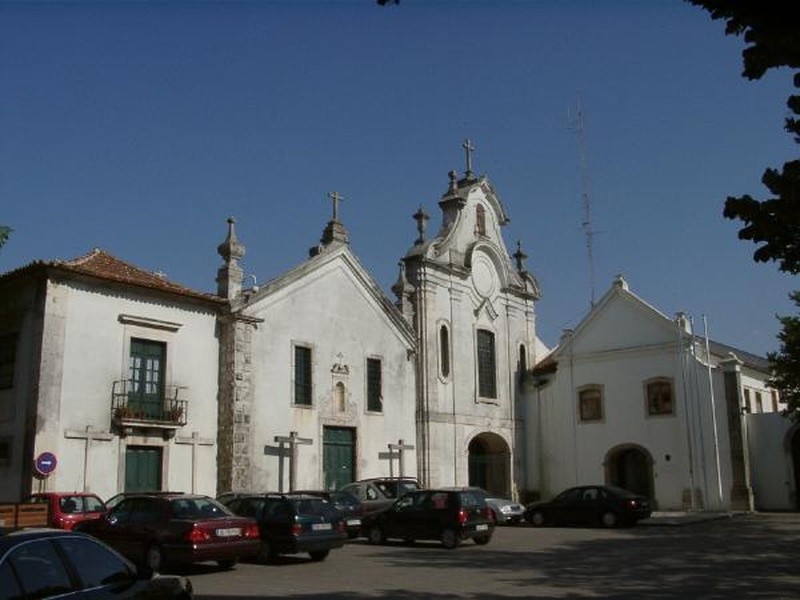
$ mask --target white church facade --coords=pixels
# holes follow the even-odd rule
[[[473,174],[468,143],[467,168],[461,178],[453,171],[439,203],[442,224],[429,236],[425,210],[416,212],[418,237],[402,257],[399,276],[389,298],[354,255],[333,194],[333,215],[305,261],[258,286],[245,287],[243,262],[246,252],[230,218],[213,294],[194,291],[98,250],[73,261],[37,262],[0,276],[0,481],[0,501],[13,501],[39,489],[86,489],[105,498],[124,490],[174,489],[215,495],[230,490],[334,489],[359,478],[404,474],[418,477],[426,485],[478,485],[496,494],[525,500],[548,496],[577,483],[613,483],[645,492],[662,508],[753,508],[782,477],[783,494],[771,494],[771,507],[795,509],[797,482],[792,430],[771,408],[779,401],[767,387],[768,369],[764,361],[711,343],[709,352],[683,319],[671,320],[631,293],[621,278],[589,314],[551,353],[536,335],[536,307],[541,292],[519,243],[511,256],[501,230],[510,220],[506,209],[487,178]],[[775,450],[784,470],[760,466],[756,437],[740,410],[747,400],[773,415],[787,442]]]

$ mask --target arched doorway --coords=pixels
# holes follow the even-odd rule
[[[648,451],[641,446],[630,444],[626,444],[611,449],[607,454],[605,463],[606,471],[606,482],[610,485],[617,486],[653,499],[653,485],[652,458]]]
[[[504,439],[495,433],[483,433],[476,436],[470,441],[468,449],[469,479],[469,485],[485,489],[489,494],[504,497],[510,497],[510,453],[509,448]]]

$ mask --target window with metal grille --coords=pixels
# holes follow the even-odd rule
[[[646,391],[648,415],[652,416],[659,415],[669,415],[673,414],[673,391],[671,379],[657,379],[646,383]]]
[[[312,403],[312,377],[311,348],[302,346],[295,346],[294,355],[295,362],[294,367],[294,403],[300,405],[305,405],[310,406]]]
[[[368,358],[367,361],[367,410],[374,412],[382,412],[382,365],[380,359]]]
[[[480,329],[477,333],[478,384],[479,396],[483,398],[496,398],[496,373],[495,350],[495,337],[493,332]]]
[[[0,389],[7,389],[13,387],[17,341],[18,337],[17,332],[8,334],[0,335]]]
[[[599,421],[603,419],[603,399],[601,386],[589,386],[578,391],[579,407],[579,413],[580,421],[584,422],[589,421]]]

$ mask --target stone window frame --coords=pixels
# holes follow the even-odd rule
[[[675,395],[675,388],[673,379],[669,377],[660,376],[648,379],[643,382],[643,390],[645,415],[650,418],[667,417],[675,416],[676,412],[675,407],[676,402]],[[659,394],[659,398],[651,398],[656,385],[660,387],[669,385],[668,392],[668,397],[666,403],[663,393]]]
[[[475,231],[476,235],[481,236],[486,236],[486,211],[485,207],[481,204],[477,204],[475,210],[476,221],[475,226]]]
[[[450,380],[452,371],[452,351],[451,353],[452,344],[449,323],[442,321],[439,324],[437,337],[438,347],[439,371],[439,375],[442,381],[446,381]]]
[[[576,392],[576,399],[578,419],[578,423],[600,423],[605,422],[605,393],[603,384],[588,384],[578,388]],[[592,408],[590,404],[592,400],[596,400],[596,406]]]
[[[496,403],[498,399],[497,354],[496,333],[492,330],[485,327],[476,327],[475,332],[475,345],[476,387],[478,401]],[[481,337],[491,343],[491,355],[486,352],[490,349],[482,348]],[[488,381],[482,378],[482,373],[491,378]]]
[[[374,355],[366,357],[365,364],[365,408],[368,413],[374,413],[378,414],[383,413],[383,361],[380,356]],[[371,367],[377,364],[378,369],[377,374],[377,383],[371,374],[375,372]]]
[[[314,359],[314,348],[312,344],[295,341],[292,344],[292,406],[299,408],[312,408],[314,404],[313,400],[314,394],[314,379],[313,375]],[[307,351],[308,355],[307,368],[303,374],[304,378],[307,376],[308,384],[298,383],[298,374],[301,367],[298,362],[298,353]],[[301,384],[307,391],[307,401],[302,402],[298,402],[298,388]]]

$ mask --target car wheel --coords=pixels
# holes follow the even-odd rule
[[[489,543],[491,539],[492,535],[481,535],[483,536],[478,536],[474,538],[474,542],[479,545],[485,545]]]
[[[221,560],[217,561],[219,567],[225,570],[229,570],[234,568],[238,561],[237,559],[227,559],[225,560]]]
[[[460,540],[454,529],[448,528],[441,533],[440,540],[443,546],[448,549],[454,549],[458,547]]]
[[[312,561],[319,562],[325,560],[329,553],[329,550],[323,550],[319,551],[308,552]]]
[[[537,510],[531,513],[528,519],[531,524],[535,526],[540,527],[545,524],[545,516],[543,512]]]
[[[163,554],[161,548],[155,544],[147,548],[145,556],[145,565],[152,573],[159,573],[163,567],[164,563]]]
[[[619,524],[619,520],[617,515],[612,511],[607,511],[602,514],[601,518],[601,522],[604,527],[610,528],[614,528]]]
[[[376,545],[385,543],[386,539],[383,531],[379,526],[375,525],[370,528],[368,532],[368,539],[371,544]]]

